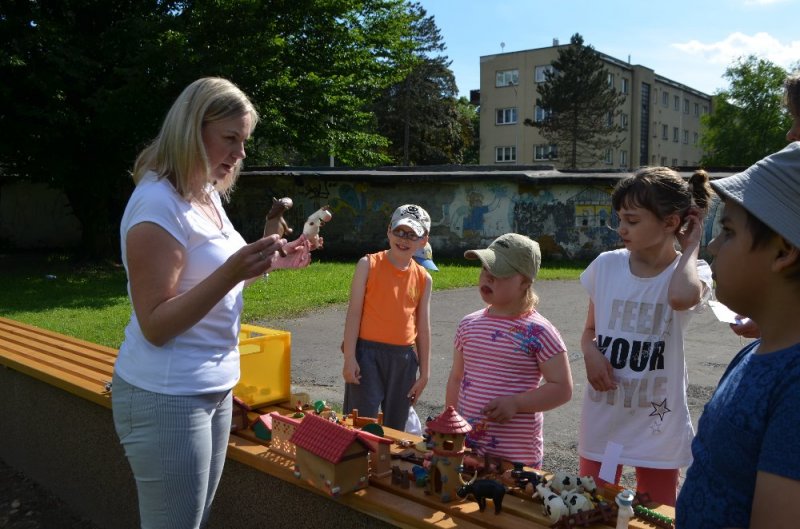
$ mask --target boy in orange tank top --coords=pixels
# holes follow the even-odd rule
[[[408,204],[395,209],[388,227],[389,249],[362,257],[357,264],[352,283],[350,299],[345,322],[343,349],[344,356],[343,377],[345,381],[344,414],[357,408],[362,416],[376,417],[379,411],[383,411],[384,425],[402,431],[406,424],[411,407],[421,396],[429,377],[430,335],[430,300],[432,281],[430,274],[412,258],[427,243],[430,229],[430,216],[422,207]]]

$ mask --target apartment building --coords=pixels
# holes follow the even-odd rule
[[[597,153],[597,161],[591,169],[633,169],[645,165],[661,165],[675,167],[697,166],[703,154],[700,145],[700,117],[711,111],[712,99],[710,95],[659,75],[645,66],[631,64],[597,52],[608,72],[608,82],[626,96],[619,119],[626,132],[619,138],[624,140],[618,148]],[[529,165],[533,163],[548,163],[560,168],[565,167],[556,147],[547,143],[537,128],[523,124],[526,119],[541,121],[544,116],[543,110],[536,105],[537,85],[545,81],[545,73],[558,56],[559,44],[555,41],[552,47],[480,56],[480,164],[485,165]]]

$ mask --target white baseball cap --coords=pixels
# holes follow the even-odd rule
[[[406,226],[412,229],[417,236],[421,237],[430,232],[431,221],[430,217],[426,211],[420,206],[411,204],[407,204],[397,208],[394,212],[391,219],[391,230],[395,229],[399,226]]]

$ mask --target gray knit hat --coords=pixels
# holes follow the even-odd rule
[[[793,142],[782,150],[764,158],[744,171],[735,175],[709,182],[713,189],[722,196],[737,203],[795,246],[800,248],[800,142]]]
[[[469,250],[463,255],[468,259],[480,259],[483,265],[495,276],[501,278],[510,277],[518,272],[531,279],[535,278],[540,267],[541,259],[539,244],[526,236],[514,233],[508,233],[499,237],[492,242],[487,249]]]

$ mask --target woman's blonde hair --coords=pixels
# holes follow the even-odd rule
[[[157,137],[138,155],[133,168],[133,180],[137,185],[147,171],[153,171],[161,178],[169,178],[180,195],[187,199],[202,196],[210,169],[201,131],[205,124],[249,114],[252,121],[250,133],[258,121],[258,114],[248,97],[234,83],[222,78],[207,77],[196,80],[185,88],[175,101],[167,114]],[[240,160],[231,177],[221,182],[214,182],[215,188],[227,199],[238,177],[241,166]]]

